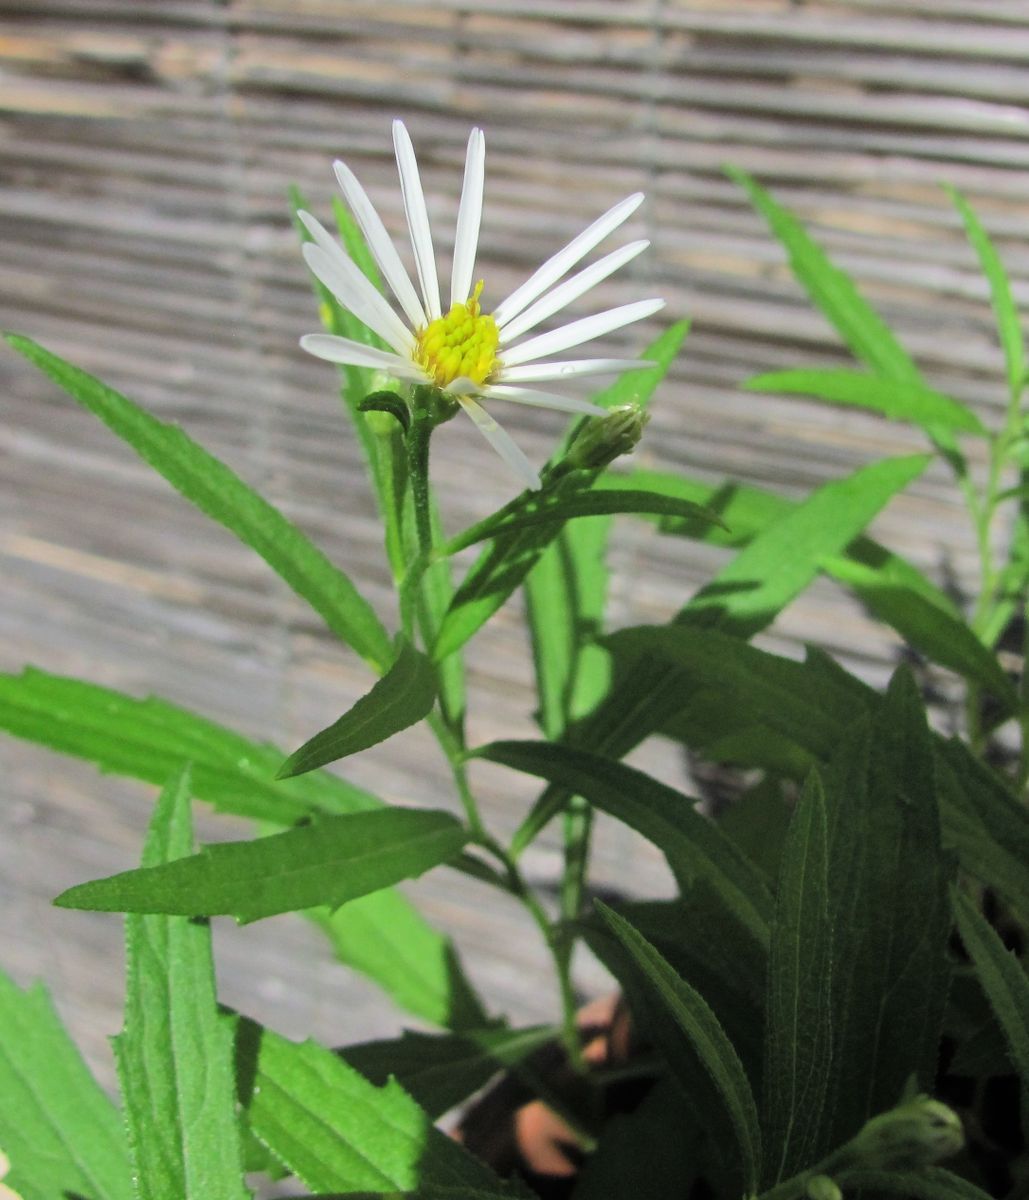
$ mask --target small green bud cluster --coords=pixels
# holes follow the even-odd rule
[[[964,1144],[964,1132],[959,1117],[946,1105],[923,1095],[869,1120],[847,1147],[847,1166],[852,1168],[908,1170],[931,1165],[961,1150]]]
[[[603,416],[592,417],[585,425],[573,443],[564,461],[573,469],[599,469],[606,466],[616,458],[634,451],[650,418],[639,403],[631,403],[613,408]]]

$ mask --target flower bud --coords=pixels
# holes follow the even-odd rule
[[[964,1133],[959,1117],[946,1105],[922,1095],[896,1108],[869,1120],[848,1146],[848,1164],[858,1168],[908,1170],[928,1166],[959,1151],[964,1146]]]
[[[588,421],[574,441],[565,460],[570,467],[577,469],[598,469],[607,465],[616,458],[633,451],[641,437],[650,415],[636,402],[613,408],[603,416],[593,417]]]

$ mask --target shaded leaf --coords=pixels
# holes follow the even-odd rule
[[[121,1116],[95,1081],[63,1027],[43,987],[37,984],[23,992],[0,972],[0,1145],[12,1164],[5,1182],[26,1200],[64,1200],[71,1195],[97,1200],[129,1200],[132,1196],[130,1161]]]
[[[867,374],[850,370],[824,370],[798,369],[767,373],[749,379],[743,385],[747,390],[804,395],[842,405],[870,409],[890,419],[912,423],[932,432],[940,428],[983,436],[988,432],[976,415],[958,401],[915,382]]]
[[[232,915],[244,923],[276,914],[325,905],[334,908],[350,900],[417,875],[459,854],[468,837],[461,823],[445,812],[391,808],[339,817],[325,817],[303,827],[251,841],[227,842],[208,846],[198,854],[163,865],[124,872],[70,888],[54,900],[57,906],[101,911],[165,913],[196,916]]]
[[[821,780],[816,772],[811,772],[797,805],[786,838],[778,885],[769,956],[762,1105],[762,1139],[768,1155],[764,1183],[770,1187],[816,1161],[815,1148],[832,1055],[832,928],[830,922],[827,867],[828,853],[828,826]]]
[[[517,1185],[503,1183],[484,1165],[435,1128],[429,1118],[395,1080],[377,1088],[335,1054],[311,1041],[295,1044],[248,1021],[238,1021],[237,1068],[241,1099],[251,1128],[306,1186],[319,1193],[428,1193],[427,1189],[443,1189],[453,1195],[526,1195]]]
[[[954,911],[962,941],[974,964],[980,983],[1006,1039],[1011,1059],[1024,1085],[1029,1085],[1029,980],[1017,956],[1006,948],[998,935],[967,896],[955,888],[951,894]]]
[[[627,921],[598,900],[597,907],[612,932],[632,958],[656,997],[660,1000],[682,1035],[687,1038],[709,1075],[729,1116],[736,1141],[745,1188],[748,1194],[756,1194],[761,1162],[761,1145],[757,1111],[750,1085],[737,1055],[714,1014],[700,995],[676,973],[659,952]]]
[[[847,1170],[840,1180],[846,1189],[865,1194],[884,1193],[908,1197],[912,1200],[988,1200],[989,1194],[967,1180],[942,1167],[932,1166],[909,1172],[892,1172],[855,1169]]]
[[[591,804],[622,821],[653,842],[664,853],[681,888],[688,889],[695,879],[705,879],[761,946],[766,944],[773,901],[760,873],[721,831],[693,808],[697,801],[626,765],[572,747],[541,742],[495,742],[476,751],[476,755],[543,778],[587,799]]]
[[[389,638],[377,616],[352,583],[295,525],[226,466],[175,426],[156,419],[127,398],[27,338],[7,334],[9,343],[124,440],[178,491],[208,516],[218,521],[259,554],[301,598],[321,616],[332,631],[380,673],[391,657]]]
[[[218,1013],[209,926],[180,917],[130,915],[126,921],[126,1004],[124,1030],[113,1042],[123,1098],[136,1193],[140,1200],[232,1198],[250,1195],[243,1183],[238,1121],[236,1117],[232,1035]],[[189,770],[171,780],[158,801],[143,852],[143,867],[154,867],[192,853]]]
[[[431,711],[437,692],[436,673],[428,658],[404,640],[395,661],[384,676],[338,720],[315,735],[289,757],[276,774],[278,778],[287,778],[305,773],[382,742],[424,718]]]
[[[372,1082],[381,1087],[393,1077],[433,1120],[437,1119],[483,1087],[500,1071],[513,1068],[530,1054],[555,1038],[555,1030],[542,1026],[528,1029],[486,1028],[447,1035],[431,1035],[405,1030],[400,1038],[348,1046],[339,1052],[345,1061]]]

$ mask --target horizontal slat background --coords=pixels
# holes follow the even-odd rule
[[[652,238],[654,248],[601,290],[599,305],[657,293],[695,322],[686,353],[663,389],[639,461],[717,479],[727,474],[798,495],[875,457],[921,448],[918,436],[868,417],[740,392],[737,384],[760,369],[845,362],[833,334],[792,283],[780,251],[721,167],[730,161],[752,171],[797,210],[893,325],[936,387],[952,391],[992,421],[1004,405],[1003,374],[982,281],[939,182],[963,188],[995,237],[1022,301],[1029,300],[1029,7],[1025,0],[857,0],[848,2],[620,0],[346,3],[341,0],[31,0],[0,4],[0,317],[181,425],[268,494],[324,546],[388,618],[392,603],[358,448],[340,419],[330,368],[300,354],[296,338],[316,322],[284,195],[293,181],[328,215],[334,156],[355,168],[393,232],[401,232],[401,204],[389,147],[389,119],[403,115],[414,136],[441,254],[448,254],[468,127],[487,129],[487,195],[480,264],[493,303],[598,213],[637,187],[649,197],[629,230]],[[5,414],[0,426],[3,669],[30,662],[144,694],[154,690],[252,734],[293,747],[369,686],[362,664],[335,644],[257,559],[195,513],[107,433],[10,353],[0,358]],[[69,883],[134,862],[151,792],[7,740],[3,746],[0,959],[21,981],[42,974],[105,1081],[112,1080],[105,1036],[118,1028],[121,981],[118,920],[52,911],[47,899]],[[218,927],[223,996],[288,1033],[341,1041],[396,1028],[398,1020],[370,986],[331,965],[313,933],[286,917],[241,931]],[[412,889],[430,916],[455,933],[489,999],[524,1020],[554,1015],[542,951],[517,912],[460,878],[440,873]],[[614,622],[665,618],[717,567],[719,553],[621,524],[612,554]],[[946,473],[933,469],[876,523],[880,539],[961,588],[975,577],[974,542]],[[472,648],[472,730],[475,739],[530,734],[531,682],[519,604],[512,601]],[[792,652],[811,639],[880,682],[899,649],[829,584],[814,588],[781,618],[767,644]],[[455,421],[437,439],[435,466],[448,524],[455,528],[504,501],[514,489],[468,423]],[[352,761],[347,773],[389,799],[453,804],[432,745],[417,732]],[[656,851],[606,826],[598,847],[598,878],[640,892],[666,886]],[[489,820],[501,834],[515,826],[533,792],[498,770],[478,774]],[[556,416],[508,406],[501,418],[535,461],[543,461],[562,423]],[[674,750],[647,746],[639,760],[666,778],[680,774]],[[527,864],[533,879],[553,877],[557,853],[543,844]],[[631,353],[666,320],[620,338]],[[205,818],[205,834],[224,837],[241,827]]]

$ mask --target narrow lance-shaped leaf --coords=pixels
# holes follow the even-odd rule
[[[445,812],[392,808],[340,817],[322,818],[307,826],[251,841],[219,843],[205,848],[201,853],[159,866],[129,871],[73,887],[56,899],[58,906],[102,911],[165,913],[196,916],[232,915],[244,923],[280,913],[326,905],[332,908],[421,873],[459,854],[468,837],[461,823]]]
[[[653,991],[684,1036],[688,1039],[714,1084],[729,1115],[736,1139],[746,1194],[756,1194],[761,1166],[761,1143],[756,1106],[750,1085],[736,1052],[714,1014],[697,991],[679,976],[658,951],[627,921],[598,900],[597,907],[608,926],[642,971]]]
[[[382,808],[381,800],[335,776],[320,771],[282,782],[273,777],[284,756],[278,748],[253,742],[220,725],[158,698],[138,700],[116,690],[27,668],[20,676],[0,675],[0,729],[96,764],[101,770],[157,784],[188,760],[192,764],[193,793],[222,811],[288,826],[319,812],[339,814]],[[331,916],[317,911],[308,914],[325,930],[339,959],[375,980],[402,1006],[426,1020],[447,1026],[482,1025],[485,1017],[464,977],[451,942],[427,923],[405,897],[390,889],[364,897]]]
[[[384,741],[427,716],[435,702],[437,687],[435,670],[428,658],[405,640],[388,672],[338,720],[315,735],[289,757],[277,772],[279,779],[303,774]]]
[[[242,1083],[240,1098],[252,1130],[314,1193],[430,1194],[433,1188],[446,1189],[447,1193],[479,1198],[526,1196],[524,1189],[501,1181],[486,1166],[433,1126],[428,1116],[394,1079],[378,1088],[334,1053],[312,1042],[293,1043],[248,1021],[238,1021],[237,1073]]]
[[[1009,279],[999,255],[971,205],[956,189],[948,188],[948,192],[962,219],[969,240],[977,255],[989,285],[1000,340],[1005,356],[1009,390],[1012,397],[1017,397],[1026,383],[1026,354],[1020,319],[1014,300]]]
[[[784,844],[769,957],[763,1080],[762,1137],[766,1150],[765,1182],[769,1187],[816,1161],[813,1155],[832,1053],[832,932],[829,913],[827,868],[828,848],[827,819],[821,781],[816,771],[811,773],[796,808]]]
[[[744,388],[757,392],[800,394],[840,405],[864,408],[894,420],[912,423],[932,433],[941,428],[986,437],[987,430],[973,412],[954,399],[917,383],[853,371],[796,369],[763,374],[745,381]]]
[[[126,1005],[124,1031],[113,1041],[134,1168],[133,1175],[138,1200],[241,1198],[250,1194],[242,1183],[242,1160],[236,1111],[232,1032],[218,1014],[209,926],[183,917],[129,915],[126,921]],[[153,867],[192,853],[189,769],[170,781],[158,801],[142,856],[143,867]]]
[[[999,936],[964,893],[952,888],[951,898],[962,941],[973,961],[980,983],[1006,1039],[1011,1059],[1024,1085],[1029,1086],[1029,979],[1017,956],[1005,947]]]
[[[60,1022],[44,989],[38,983],[24,992],[0,972],[0,1147],[12,1165],[4,1182],[25,1200],[61,1200],[69,1196],[82,1196],[94,1200],[129,1200],[132,1196],[130,1161],[121,1116],[96,1082]]]
[[[326,622],[330,629],[380,673],[391,659],[389,637],[372,609],[349,580],[295,525],[226,466],[177,427],[161,421],[92,376],[57,357],[28,338],[8,334],[9,343],[118,435],[185,497],[257,552]]]
[[[698,877],[706,880],[762,947],[767,944],[772,901],[759,871],[712,822],[695,811],[693,800],[634,768],[573,747],[536,742],[495,742],[478,750],[476,755],[543,778],[585,798],[648,838],[664,852],[673,872],[684,891]]]

